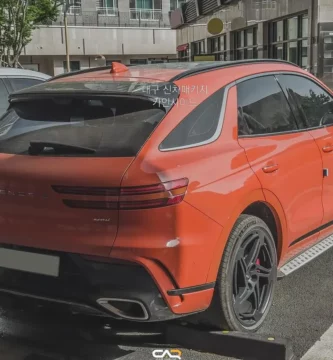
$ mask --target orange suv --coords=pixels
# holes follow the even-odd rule
[[[331,91],[309,73],[289,63],[275,60],[252,60],[239,62],[179,63],[127,67],[116,62],[110,67],[96,68],[63,75],[11,95],[9,109],[0,121],[0,270],[0,292],[13,295],[17,298],[29,297],[66,305],[72,310],[136,321],[162,321],[188,315],[191,319],[220,328],[255,332],[263,322],[270,308],[277,279],[289,274],[333,246],[333,166],[333,100]]]

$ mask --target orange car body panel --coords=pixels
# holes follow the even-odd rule
[[[318,233],[290,250],[289,246],[294,240],[333,218],[323,211],[322,198],[321,171],[322,163],[320,152],[314,138],[320,145],[333,141],[328,129],[323,129],[312,135],[306,132],[257,138],[238,138],[237,119],[237,90],[233,83],[238,79],[255,74],[282,71],[309,74],[291,65],[268,63],[249,65],[220,69],[175,81],[176,85],[182,90],[178,103],[167,115],[144,145],[136,158],[51,158],[5,155],[0,156],[1,185],[13,191],[29,192],[48,195],[48,199],[34,199],[33,213],[30,198],[0,196],[1,214],[1,241],[20,245],[108,257],[136,262],[144,267],[155,281],[164,299],[172,311],[177,314],[191,313],[207,308],[212,298],[213,289],[177,296],[168,296],[168,290],[191,287],[215,281],[223,252],[229,235],[239,215],[250,205],[257,201],[264,202],[271,208],[277,223],[279,260],[281,264],[296,252],[318,239]],[[50,191],[50,185],[95,186],[138,186],[185,178],[190,179],[187,192],[183,202],[175,206],[143,210],[129,210],[109,211],[107,216],[112,221],[107,223],[94,223],[92,219],[105,217],[105,212],[97,210],[81,210],[77,212],[65,208],[61,202],[64,196]],[[204,146],[172,151],[160,151],[159,146],[168,134],[199,104],[219,89],[230,84],[225,108],[223,128],[217,140]],[[109,69],[53,80],[57,82],[90,81],[143,81],[156,82],[167,81],[183,70],[141,70],[129,68],[128,72],[110,74]],[[279,166],[278,172],[264,175],[262,168],[267,164],[276,162]],[[333,200],[333,184],[324,179],[324,195]],[[324,209],[333,212],[333,201],[324,204]],[[83,198],[76,195],[67,195],[71,199]],[[201,90],[207,84],[207,91]],[[305,165],[301,159],[306,159]]]
[[[323,149],[327,147],[333,147],[333,129],[330,127],[326,127],[321,129],[311,130],[310,129],[309,133],[315,140],[318,147],[318,151],[321,153],[322,161],[322,167],[328,169],[329,175],[333,170],[333,165],[332,167],[333,157],[333,152],[324,152]],[[327,176],[322,178],[323,184],[323,203],[324,215],[323,222],[324,224],[332,221],[333,217],[333,181],[331,176]]]
[[[245,150],[249,161],[263,188],[269,190],[279,199],[285,214],[288,226],[288,231],[284,239],[289,244],[294,240],[320,226],[323,218],[322,197],[322,163],[319,151],[311,135],[306,132],[295,133],[276,136],[267,136],[251,138],[240,138],[239,143]],[[278,164],[278,170],[272,173],[264,173],[263,168],[271,164]]]
[[[0,154],[0,170],[1,174],[0,189],[0,202],[1,212],[0,221],[2,229],[0,237],[0,242],[47,249],[101,256],[108,256],[116,236],[118,225],[118,211],[110,210],[107,215],[110,220],[107,224],[92,221],[92,219],[105,217],[105,213],[101,210],[83,209],[76,211],[63,205],[62,198],[72,199],[83,198],[77,195],[62,195],[55,192],[51,189],[51,185],[77,185],[79,180],[80,186],[93,186],[97,184],[102,187],[119,186],[123,175],[134,158],[113,158],[107,160],[107,165],[110,171],[100,171],[106,164],[103,158],[88,159],[84,158],[57,158],[35,157]],[[94,200],[101,200],[101,197],[95,197]]]

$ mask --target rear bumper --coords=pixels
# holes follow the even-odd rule
[[[0,268],[0,293],[4,293],[21,299],[25,297],[32,298],[39,302],[50,302],[68,307],[76,312],[127,319],[134,321],[162,321],[176,318],[189,313],[176,313],[167,301],[152,277],[143,266],[132,262],[113,259],[101,259],[97,261],[89,259],[81,255],[19,247],[22,250],[52,254],[60,257],[60,269],[59,278]],[[210,291],[214,284],[206,284],[201,287],[192,289],[177,289],[165,290],[172,299],[184,299],[193,293],[199,296]]]

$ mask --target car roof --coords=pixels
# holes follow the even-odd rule
[[[91,93],[98,94],[114,94],[130,96],[138,96],[155,98],[158,91],[170,89],[185,92],[190,85],[192,90],[209,84],[209,93],[216,91],[220,88],[241,78],[260,73],[282,71],[303,73],[302,69],[296,65],[288,62],[276,60],[242,60],[244,61],[185,63],[171,63],[123,67],[121,72],[112,73],[110,66],[99,68],[93,68],[60,75],[33,87],[23,89],[11,95],[11,100],[34,96],[46,96],[66,94],[87,94]]]
[[[39,78],[44,79],[46,80],[51,78],[52,77],[48,75],[43,73],[31,70],[14,68],[6,67],[0,67],[0,77],[3,76],[21,76]]]
[[[234,67],[255,64],[288,64],[298,69],[298,66],[287,61],[271,59],[260,59],[258,60],[222,61],[187,62],[165,63],[128,66],[128,70],[124,72],[114,73],[110,73],[111,66],[107,66],[99,68],[92,68],[74,72],[62,74],[51,79],[52,82],[65,82],[98,81],[138,81],[138,79],[147,82],[172,82],[185,77],[191,76],[205,72],[217,70],[229,67]]]

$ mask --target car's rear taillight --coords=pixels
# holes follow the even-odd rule
[[[119,208],[124,210],[135,209],[152,208],[178,204],[183,200],[187,189],[188,179],[184,178],[179,180],[171,181],[153,185],[134,187],[125,187],[120,189]]]
[[[118,196],[119,194],[119,188],[96,187],[92,187],[70,186],[52,186],[53,190],[59,193],[63,194],[80,195],[101,196]]]
[[[97,209],[113,210],[115,209],[126,210],[143,209],[161,207],[175,205],[181,202],[185,196],[188,184],[188,179],[187,178],[151,185],[144,186],[113,188],[80,187],[62,186],[51,186],[57,193],[71,195],[84,195],[86,199],[82,200],[72,199],[63,199],[64,205],[74,208]],[[105,201],[87,200],[86,196],[101,196],[110,197],[109,199],[105,199]]]

